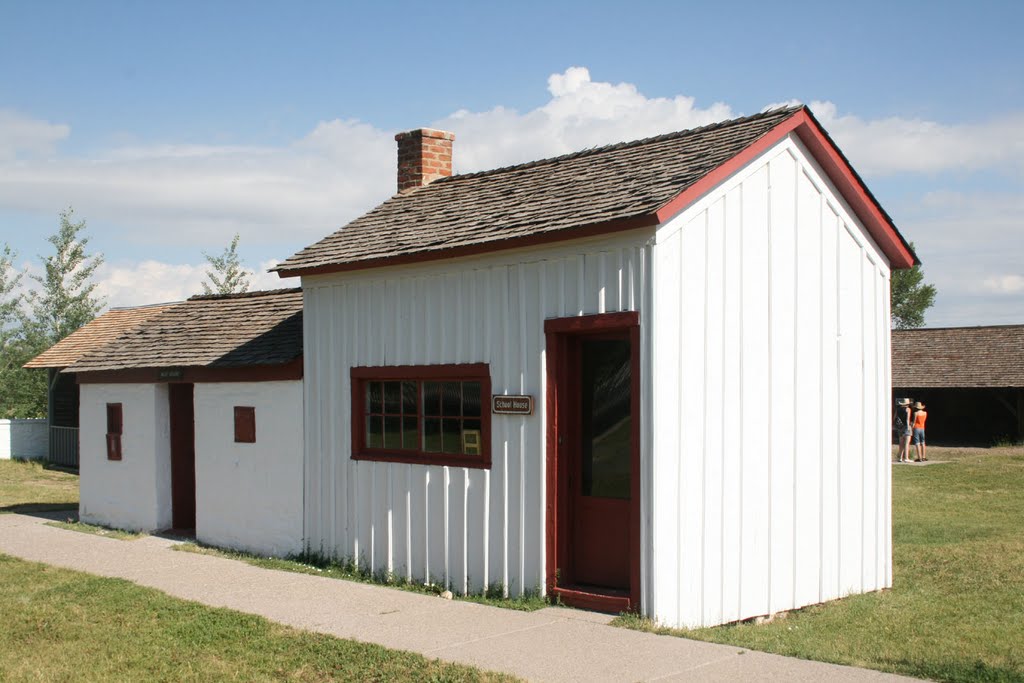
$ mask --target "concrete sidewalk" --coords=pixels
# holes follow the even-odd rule
[[[46,519],[18,514],[4,514],[0,516],[0,553],[103,576],[122,578],[185,599],[262,616],[289,626],[420,653],[430,657],[511,673],[534,681],[734,681],[738,680],[845,681],[916,680],[872,671],[788,658],[726,646],[638,632],[607,626],[608,616],[556,607],[525,613],[335,579],[258,568],[239,561],[170,550],[175,541],[154,537],[123,541],[45,526]]]

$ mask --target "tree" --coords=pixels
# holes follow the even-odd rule
[[[16,292],[22,277],[22,273],[14,273],[14,260],[17,254],[5,243],[0,251],[0,349],[11,334],[11,328],[17,320],[21,305],[22,295]]]
[[[12,295],[22,275],[12,275],[13,252],[6,248],[0,261],[0,308],[6,313],[0,350],[0,417],[45,417],[47,402],[47,375],[39,370],[26,370],[22,366],[41,352],[94,318],[104,303],[94,295],[96,285],[90,281],[96,269],[103,261],[102,255],[90,256],[85,252],[89,239],[84,237],[85,221],[74,222],[73,210],[69,208],[60,214],[60,226],[57,232],[47,239],[54,248],[54,254],[42,258],[44,275],[29,275],[40,287],[38,291],[31,291],[23,298]]]
[[[220,256],[212,256],[204,251],[203,255],[212,267],[205,272],[209,282],[204,280],[202,284],[204,294],[220,294],[243,293],[248,291],[250,272],[242,267],[237,251],[240,236],[236,232],[229,246],[225,248]]]
[[[20,366],[26,361],[22,333],[24,318],[22,307],[23,296],[16,291],[23,274],[14,271],[14,261],[17,254],[5,243],[0,253],[0,419],[25,416],[35,416],[39,409],[35,406],[21,406],[27,374]]]
[[[893,329],[907,329],[921,327],[924,323],[925,311],[933,305],[936,294],[936,289],[933,285],[924,283],[924,274],[919,264],[908,270],[893,270],[891,276],[890,302],[891,306],[891,325]],[[913,242],[910,248],[914,249]]]
[[[103,254],[89,255],[84,251],[90,239],[81,235],[86,226],[86,221],[73,222],[74,213],[71,207],[60,213],[60,226],[57,233],[46,238],[54,248],[54,254],[48,257],[42,257],[45,274],[31,276],[41,287],[41,292],[29,293],[28,300],[32,315],[32,334],[36,336],[43,349],[59,341],[93,319],[104,305],[104,300],[93,295],[97,284],[90,281],[95,271],[103,262]]]

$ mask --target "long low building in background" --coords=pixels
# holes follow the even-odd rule
[[[931,443],[986,445],[1024,440],[1024,325],[935,328],[892,331],[892,382],[894,397],[911,397],[926,404],[928,411],[927,435]]]

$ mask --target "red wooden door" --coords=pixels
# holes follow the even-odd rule
[[[633,427],[632,420],[632,358],[630,334],[623,333],[576,337],[569,343],[569,389],[572,408],[568,417],[568,480],[571,526],[570,552],[572,567],[572,580],[575,584],[629,592],[631,561],[630,541],[632,482]]]
[[[172,525],[176,530],[190,530],[195,528],[195,453],[193,384],[169,384],[171,469],[172,507]]]

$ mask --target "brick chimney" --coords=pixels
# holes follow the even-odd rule
[[[452,148],[455,137],[453,133],[425,128],[396,134],[395,139],[398,144],[398,167],[397,176],[398,192],[403,192],[426,185],[435,180],[452,175]]]

